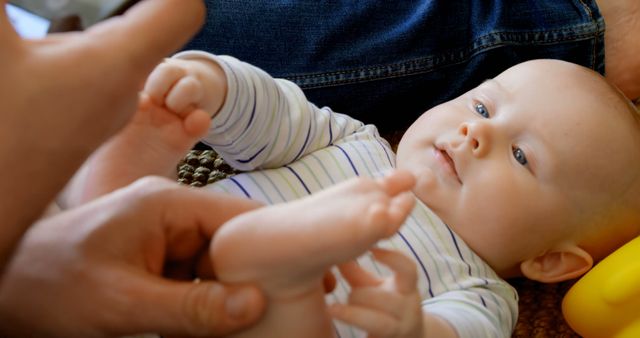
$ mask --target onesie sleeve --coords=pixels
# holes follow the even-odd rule
[[[260,69],[229,56],[219,56],[197,51],[178,53],[175,58],[188,59],[206,59],[218,63],[226,74],[228,87],[226,99],[218,114],[213,118],[208,134],[202,141],[211,146],[234,168],[246,171],[257,169],[277,168],[288,164],[315,150],[327,147],[364,127],[363,123],[343,114],[336,113],[327,107],[319,108],[308,101],[300,88],[292,82],[282,79],[275,79]]]
[[[493,285],[477,286],[472,288],[447,292],[430,299],[423,301],[423,309],[448,321],[456,331],[460,338],[489,337],[510,337],[515,326],[518,314],[517,303],[518,299],[516,291],[505,282],[503,281]]]

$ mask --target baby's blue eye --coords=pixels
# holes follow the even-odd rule
[[[524,164],[525,166],[528,162],[523,150],[519,148],[515,147],[513,149],[513,155],[517,162],[524,166]]]
[[[475,105],[475,109],[477,113],[479,113],[482,117],[487,118],[491,117],[490,116],[488,111],[486,107],[481,103],[479,103]]]

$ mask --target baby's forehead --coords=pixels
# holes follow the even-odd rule
[[[597,72],[581,66],[558,60],[534,60],[517,65],[500,74],[496,78],[479,85],[484,87],[488,83],[495,83],[500,90],[507,95],[512,102],[522,105],[522,109],[536,109],[535,116],[543,118],[552,118],[554,124],[565,123],[584,125],[591,121],[600,121],[604,119],[619,119],[628,120],[630,116],[637,117],[637,112],[629,100],[616,88]],[[581,120],[576,122],[571,118]]]
[[[556,184],[580,195],[601,195],[606,199],[613,199],[634,184],[640,172],[640,129],[634,119],[615,118],[626,112],[611,110],[600,113],[604,115],[609,114],[610,118],[595,120],[584,119],[578,120],[574,126],[555,134],[550,143],[550,150],[553,154],[555,162],[552,161],[554,177]]]
[[[571,88],[580,88],[587,90],[601,92],[610,90],[613,88],[602,75],[588,68],[568,62],[559,60],[539,59],[541,60],[533,60],[514,65],[498,75],[495,79],[499,82],[507,83],[507,87],[532,87],[541,86],[542,88],[555,89],[567,86]]]
[[[522,117],[521,125],[540,139],[553,155],[554,171],[561,174],[562,178],[586,185],[614,179],[613,175],[625,170],[624,163],[632,168],[637,167],[637,163],[631,163],[628,158],[630,154],[640,154],[640,132],[636,110],[624,96],[601,76],[595,72],[586,68],[561,61],[542,60],[537,62],[528,62],[511,68],[495,78],[495,82],[505,89],[515,105],[513,110]]]

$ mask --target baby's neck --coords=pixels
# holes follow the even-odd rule
[[[517,264],[513,266],[513,267],[505,269],[494,269],[494,270],[501,278],[506,279],[512,278],[523,277],[522,271],[521,270],[519,264]]]

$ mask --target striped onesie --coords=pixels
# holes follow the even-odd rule
[[[308,102],[300,88],[286,80],[272,78],[262,70],[228,56],[215,56],[201,52],[189,51],[174,56],[183,59],[208,59],[218,63],[227,75],[228,91],[224,105],[212,121],[208,135],[203,141],[211,146],[232,166],[245,172],[207,186],[208,189],[243,196],[270,204],[280,203],[301,198],[355,176],[380,177],[395,166],[395,154],[373,125],[366,125],[345,115],[333,112],[329,107],[319,108]],[[413,258],[418,266],[419,279],[418,283],[424,309],[449,321],[461,337],[510,337],[517,318],[517,292],[502,279],[423,203],[416,201],[417,205],[397,234],[390,239],[382,241],[379,246],[398,250]],[[336,290],[327,297],[329,302],[346,301],[348,293],[346,282],[339,280]],[[337,337],[363,337],[364,333],[354,328],[335,322]],[[390,273],[365,254],[358,262],[368,270],[382,275]]]

